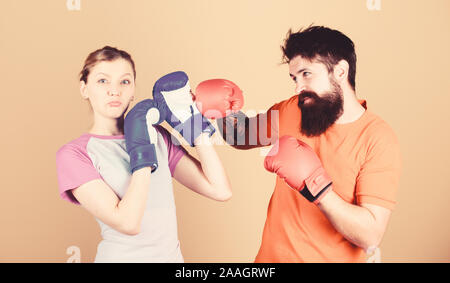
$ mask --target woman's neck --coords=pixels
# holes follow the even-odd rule
[[[124,131],[123,130],[123,117],[122,117],[118,119],[95,119],[94,123],[90,130],[88,132],[92,134],[101,135],[123,135]]]
[[[97,135],[112,136],[119,135],[123,135],[123,131],[122,131],[118,129],[108,129],[96,128],[94,125],[88,132],[91,134]]]

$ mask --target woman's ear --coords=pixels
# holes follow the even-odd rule
[[[342,83],[342,82],[347,80],[349,68],[349,65],[347,61],[345,60],[340,60],[334,67],[334,72],[333,70],[334,76],[337,82]]]
[[[83,99],[87,99],[89,98],[87,94],[87,87],[85,82],[84,81],[80,81],[80,92]]]

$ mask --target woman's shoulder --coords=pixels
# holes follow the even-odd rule
[[[176,137],[180,135],[175,130],[173,134],[167,130],[167,129],[160,125],[155,125],[156,130],[161,134],[167,147],[169,154],[170,155],[173,151],[177,152],[181,150],[184,151],[184,148],[183,148],[179,138]],[[185,141],[182,138],[181,141]]]
[[[154,126],[158,133],[159,132],[162,136],[167,146],[169,146],[172,144],[180,144],[176,142],[175,143],[173,142],[177,140],[174,135],[171,134],[167,129],[160,125],[156,125]]]
[[[170,134],[167,129],[166,129],[161,125],[154,125],[155,129],[164,136],[166,136]]]
[[[61,146],[57,151],[56,155],[59,156],[63,155],[81,153],[86,150],[86,146],[91,136],[90,135],[85,133]]]

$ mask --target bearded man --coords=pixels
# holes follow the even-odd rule
[[[290,30],[282,48],[284,61],[289,67],[289,74],[295,84],[295,96],[275,104],[266,112],[253,117],[247,117],[241,112],[231,114],[217,121],[223,138],[236,149],[247,149],[275,144],[265,159],[265,168],[277,175],[276,185],[270,201],[260,248],[254,262],[365,262],[367,252],[373,251],[380,243],[395,205],[401,166],[399,143],[391,127],[378,116],[368,109],[366,101],[357,98],[355,89],[356,57],[354,45],[351,39],[339,31],[320,26],[312,26],[294,33]]]

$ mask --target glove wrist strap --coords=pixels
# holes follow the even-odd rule
[[[215,130],[214,126],[209,122],[207,118],[203,117],[201,113],[194,115],[184,123],[177,125],[174,129],[178,130],[185,140],[193,147],[195,139],[202,133],[208,133],[210,137],[214,134]]]
[[[309,177],[305,181],[305,187],[299,192],[309,201],[318,204],[320,200],[331,188],[332,180],[328,175],[323,167],[320,167]]]
[[[131,171],[134,172],[142,168],[147,167],[151,167],[153,172],[157,169],[158,165],[155,146],[154,144],[147,144],[149,145],[144,145],[134,148],[130,153],[130,159]]]

